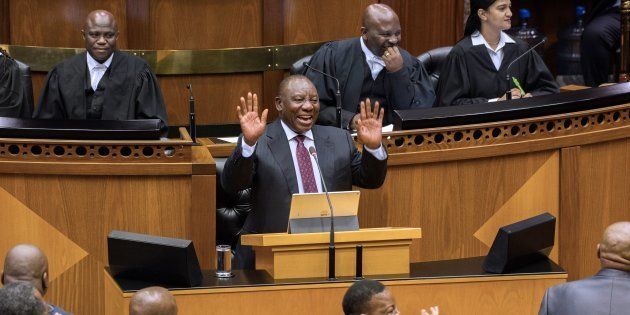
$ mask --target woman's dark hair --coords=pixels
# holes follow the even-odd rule
[[[466,22],[464,34],[465,37],[472,35],[475,31],[480,30],[481,26],[481,22],[478,13],[479,9],[487,10],[497,0],[470,0],[470,14]]]

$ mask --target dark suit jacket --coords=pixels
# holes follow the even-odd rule
[[[288,141],[279,119],[267,126],[265,133],[259,138],[253,155],[248,158],[242,157],[242,137],[240,137],[236,148],[226,162],[221,178],[222,187],[228,192],[234,193],[245,188],[251,188],[252,209],[245,221],[241,234],[286,232],[292,195],[299,192],[295,170]],[[324,179],[329,191],[342,191],[351,190],[353,185],[365,188],[377,188],[381,186],[386,176],[387,160],[380,161],[369,153],[361,154],[347,131],[334,127],[314,125],[312,129],[315,144]],[[249,269],[253,268],[253,254],[249,248],[239,246],[237,250],[235,268]]]
[[[590,314],[588,315],[608,314],[612,315],[617,314],[630,314],[630,272],[627,272],[614,269],[602,269],[593,277],[552,287],[548,289],[541,304],[539,315],[569,315]]]
[[[311,66],[335,77],[340,81],[340,86],[342,102],[342,125],[347,127],[352,118],[357,112],[363,84],[365,56],[361,48],[359,37],[326,43],[313,55],[310,61]],[[386,97],[388,105],[385,109],[385,115],[384,124],[393,123],[393,109],[427,108],[432,107],[435,100],[435,94],[426,71],[420,62],[401,47],[400,49],[404,64],[403,68],[395,73],[386,72],[384,79]],[[337,89],[336,83],[318,73],[306,69],[305,74],[316,86],[320,100],[321,108],[317,123],[324,125],[334,125],[336,120],[336,102],[335,93]]]

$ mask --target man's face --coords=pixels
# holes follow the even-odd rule
[[[280,114],[281,119],[295,132],[301,134],[311,129],[317,119],[320,106],[317,91],[313,84],[306,79],[293,79],[276,99],[276,107]]]
[[[385,289],[385,290],[378,294],[372,296],[372,297],[368,304],[369,306],[369,310],[366,315],[396,315],[400,314],[396,306],[395,300],[393,296],[389,290]]]
[[[368,23],[366,27],[362,27],[362,36],[369,50],[377,56],[382,56],[388,47],[398,46],[401,41],[401,28],[399,20],[395,15],[388,18],[384,18],[374,19]]]
[[[97,61],[101,63],[105,62],[112,54],[116,48],[116,43],[118,36],[118,31],[114,21],[110,16],[97,16],[96,18],[87,22],[84,30],[82,30],[83,38],[85,39],[86,49],[91,56]]]

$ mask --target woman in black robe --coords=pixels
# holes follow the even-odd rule
[[[507,68],[510,63],[530,48],[526,43],[516,38],[512,38],[502,31],[511,28],[511,4],[509,0],[471,0],[471,13],[467,21],[465,31],[465,37],[454,46],[443,66],[441,73],[437,91],[438,99],[436,106],[466,105],[506,99],[506,91],[511,88],[513,98],[529,97],[554,93],[558,93],[558,88],[551,74],[538,54],[533,50],[511,66],[509,70],[510,78],[516,78],[525,93],[521,93],[512,79],[508,82],[506,78]]]

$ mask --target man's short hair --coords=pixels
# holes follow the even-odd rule
[[[354,283],[346,292],[343,298],[342,306],[345,315],[358,315],[366,312],[370,301],[374,295],[377,295],[385,290],[385,286],[378,281],[366,279]]]
[[[0,314],[5,315],[40,315],[44,313],[45,307],[42,301],[35,296],[34,292],[35,288],[27,282],[15,282],[7,285],[0,289]]]

